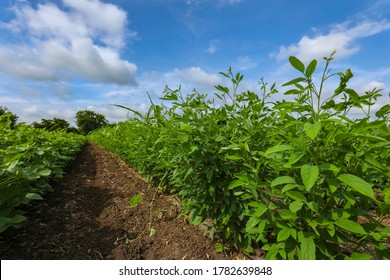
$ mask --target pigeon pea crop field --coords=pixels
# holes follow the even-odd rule
[[[4,231],[11,226],[16,227],[23,225],[26,220],[24,213],[20,208],[25,205],[34,200],[41,200],[43,194],[51,190],[50,181],[61,179],[63,174],[65,165],[74,158],[74,156],[79,150],[81,146],[85,141],[85,137],[78,135],[61,131],[49,132],[43,129],[34,128],[30,125],[20,124],[13,128],[10,121],[10,114],[0,115],[0,233]]]
[[[390,105],[383,106],[372,116],[371,110],[381,91],[376,89],[360,94],[347,86],[353,75],[351,70],[332,74],[329,69],[333,54],[326,59],[317,83],[313,77],[317,67],[317,61],[313,60],[306,66],[296,57],[289,57],[290,65],[297,70],[298,77],[285,83],[282,87],[287,100],[270,102],[272,95],[278,93],[275,84],[260,83],[261,95],[250,91],[238,92],[243,76],[230,70],[221,74],[231,81],[231,88],[219,85],[215,87],[218,92],[211,96],[196,91],[184,96],[180,90],[165,88],[162,106],[152,103],[146,115],[121,105],[116,105],[134,112],[135,117],[111,127],[106,127],[92,133],[90,139],[112,151],[136,169],[161,190],[179,197],[192,223],[207,225],[207,234],[220,240],[216,250],[222,251],[231,245],[249,254],[259,249],[265,250],[267,259],[390,259],[390,229],[389,225],[390,209],[390,132],[389,127]],[[339,84],[331,93],[323,94],[327,79],[339,77]],[[351,119],[348,113],[352,110],[361,110],[363,118]],[[39,167],[35,173],[39,177]]]

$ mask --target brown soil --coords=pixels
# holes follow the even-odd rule
[[[215,252],[215,243],[203,235],[203,230],[189,224],[186,218],[180,214],[178,202],[172,197],[156,192],[156,188],[149,188],[147,182],[125,164],[96,145],[88,143],[83,148],[73,163],[67,168],[67,172],[62,181],[54,184],[54,191],[46,196],[44,200],[27,209],[28,222],[25,227],[18,229],[10,229],[3,233],[0,239],[0,259],[9,259],[144,259],[242,259],[243,255],[236,253],[223,254]],[[129,199],[138,194],[143,194],[143,199],[137,207],[130,207],[128,203]]]

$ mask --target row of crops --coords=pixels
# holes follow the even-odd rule
[[[217,93],[210,96],[195,91],[184,96],[179,89],[173,90],[166,87],[163,98],[165,105],[152,104],[145,115],[118,104],[134,113],[135,117],[111,127],[107,127],[92,133],[91,139],[115,153],[135,168],[161,189],[179,197],[193,224],[199,224],[207,221],[209,235],[219,238],[222,242],[217,246],[218,250],[224,250],[224,246],[233,246],[249,254],[259,247],[266,252],[266,259],[389,259],[390,215],[390,139],[389,120],[390,106],[386,105],[376,111],[376,117],[370,117],[372,106],[380,95],[380,91],[375,89],[360,95],[347,85],[353,75],[350,70],[332,75],[329,71],[331,56],[325,60],[324,69],[318,83],[312,82],[318,61],[313,60],[307,67],[295,57],[290,57],[289,62],[299,73],[299,77],[284,84],[286,100],[273,102],[267,100],[278,91],[275,86],[262,82],[260,95],[250,91],[239,92],[238,87],[244,77],[229,70],[221,74],[232,81],[232,87],[216,86]],[[340,79],[339,86],[330,93],[324,94],[325,81],[333,76]],[[358,119],[348,118],[348,112],[352,110],[361,110],[363,117]]]
[[[86,137],[62,131],[49,132],[43,129],[33,128],[31,125],[19,124],[13,127],[10,120],[11,114],[9,113],[4,115],[0,116],[0,233],[11,227],[18,227],[24,224],[26,217],[21,209],[25,205],[34,200],[42,200],[42,195],[52,190],[50,183],[63,177],[64,168],[80,149]]]

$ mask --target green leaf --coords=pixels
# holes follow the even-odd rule
[[[247,183],[241,180],[234,180],[229,184],[228,188],[229,190],[232,189],[237,188],[235,187],[241,186]]]
[[[43,200],[43,199],[39,194],[33,193],[28,193],[24,196],[27,198],[31,200]]]
[[[330,222],[326,225],[325,226],[326,228],[329,234],[329,235],[333,237],[335,235],[336,231],[334,226],[332,222],[331,224]]]
[[[285,240],[288,239],[289,235],[290,237],[290,229],[284,229],[280,230],[277,236],[277,241],[280,242]]]
[[[370,198],[375,199],[373,190],[372,189],[372,184],[367,183],[367,182],[360,178],[354,175],[350,174],[342,174],[337,177],[337,178],[345,184],[349,186],[356,191]]]
[[[287,91],[283,94],[286,95],[297,95],[302,93],[302,91],[300,90],[295,89],[291,89]],[[286,86],[290,84],[288,83],[287,83],[282,86]],[[274,108],[275,109],[277,109],[276,105]]]
[[[308,203],[307,204],[307,205],[312,211],[317,212],[319,211],[319,207],[317,202],[312,201]]]
[[[37,172],[39,176],[47,177],[48,176],[51,174],[51,170],[49,169],[41,169]]]
[[[261,203],[258,203],[257,208],[254,213],[253,216],[257,217],[261,217],[268,209],[268,208],[265,204]]]
[[[337,180],[335,179],[329,179],[327,180],[328,186],[329,188],[332,193],[335,193],[337,190],[339,186],[339,184]]]
[[[294,179],[295,178],[293,178],[289,176],[281,176],[279,177],[278,177],[271,182],[271,187],[272,187],[279,185],[290,184],[294,184],[296,183]]]
[[[384,201],[386,204],[390,204],[390,188],[386,188],[383,192],[384,197]]]
[[[156,230],[154,228],[150,228],[149,236],[152,236],[156,234]]]
[[[320,171],[325,170],[333,172],[334,175],[338,175],[337,174],[340,170],[340,168],[332,164],[328,163],[322,163],[319,167]]]
[[[301,245],[299,259],[304,260],[315,260],[316,258],[316,248],[315,243],[313,237],[303,237],[301,240]]]
[[[142,119],[144,118],[142,114],[139,112],[135,110],[125,106],[117,104],[113,104],[114,106],[128,110],[132,112],[138,116]]]
[[[186,123],[182,123],[181,125],[180,123],[180,130],[187,131],[185,132],[190,132],[192,131],[192,127],[191,125]]]
[[[288,191],[296,188],[300,188],[300,187],[304,188],[304,187],[297,184],[286,184],[281,191],[283,193],[287,192]]]
[[[219,243],[217,243],[216,246],[216,251],[220,253],[224,251],[224,247],[223,244]]]
[[[308,77],[312,76],[312,75],[315,71],[317,64],[317,59],[316,61],[315,59],[311,61],[309,65],[308,65],[306,70],[305,73],[306,77]]]
[[[229,93],[229,88],[228,87],[224,87],[224,86],[219,85],[214,87],[216,88],[216,89],[220,91],[225,93]]]
[[[376,117],[380,118],[386,116],[384,115],[390,114],[390,105],[388,104],[387,104],[382,107],[375,113]]]
[[[248,221],[246,225],[246,231],[248,232],[257,225],[258,225],[258,224],[261,220],[259,218],[252,216]]]
[[[257,228],[257,232],[259,235],[260,238],[261,236],[261,235],[263,232],[265,228],[267,222],[266,220],[262,220],[259,224]],[[258,240],[257,241],[258,243]]]
[[[386,227],[382,229],[381,230],[380,232],[385,235],[390,235],[390,227]]]
[[[308,191],[313,187],[317,179],[319,174],[319,170],[317,166],[312,166],[305,164],[307,165],[302,166],[301,169],[301,177],[303,182],[305,186]]]
[[[295,201],[291,203],[290,202],[289,207],[290,211],[294,213],[298,212],[302,207],[303,203],[302,201]]]
[[[16,224],[14,225],[19,224],[24,222],[28,219],[25,216],[21,215],[15,215],[14,217],[8,218],[7,217],[7,222],[10,224]]]
[[[290,64],[296,69],[301,72],[304,73],[305,69],[305,66],[304,65],[298,58],[294,56],[290,56],[289,59]]]
[[[355,233],[362,234],[366,234],[366,232],[363,227],[354,221],[346,219],[339,219],[334,222],[334,224],[337,226],[348,231]]]
[[[371,255],[355,252],[354,251],[351,255],[351,259],[354,260],[371,260],[372,258],[372,256]]]
[[[294,79],[289,81],[282,85],[283,86],[293,85],[306,80],[305,78],[301,77],[297,78]]]
[[[305,196],[300,192],[296,191],[288,191],[286,192],[287,196],[288,196],[293,199],[297,201],[302,201],[306,202],[307,200]]]
[[[277,212],[281,218],[285,220],[296,219],[297,217],[297,215],[289,210],[280,210]]]
[[[172,101],[177,101],[178,99],[178,95],[177,97],[176,91],[171,91],[173,92],[167,92],[161,99],[161,100]]]
[[[265,157],[267,157],[271,154],[283,151],[290,150],[294,149],[294,147],[289,145],[276,145],[268,149],[267,150],[264,154]]]
[[[232,155],[226,154],[225,157],[226,159],[233,160],[242,160],[243,158],[242,156]]]
[[[309,123],[305,123],[304,126],[305,134],[310,138],[313,140],[316,138],[322,127],[321,123],[320,122],[316,122],[313,124]]]
[[[142,201],[143,197],[142,194],[138,194],[136,195],[129,200],[129,204],[131,207],[135,207],[139,205],[138,204]]]
[[[286,168],[291,168],[293,164],[297,163],[305,154],[303,153],[297,152],[299,153],[295,153],[291,154],[291,155],[288,162],[282,167]]]

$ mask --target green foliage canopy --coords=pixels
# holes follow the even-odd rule
[[[90,132],[98,129],[102,127],[103,126],[108,125],[108,121],[106,120],[105,116],[99,113],[89,110],[81,110],[83,111],[78,111],[76,114],[76,122],[79,129],[80,133],[86,135],[90,133]]]

